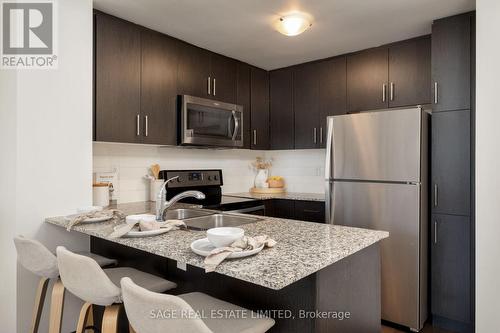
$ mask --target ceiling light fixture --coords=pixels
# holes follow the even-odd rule
[[[294,36],[298,35],[302,33],[306,30],[312,25],[310,16],[306,14],[296,12],[298,13],[294,13],[280,17],[276,25],[277,30],[281,33],[287,36]]]

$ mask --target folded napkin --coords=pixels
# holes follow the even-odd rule
[[[266,235],[260,235],[262,236],[251,237],[245,236],[239,240],[235,241],[228,247],[217,248],[211,251],[209,255],[205,259],[205,271],[210,272],[214,271],[218,265],[226,259],[231,253],[252,250],[260,247],[263,245],[266,247],[274,247],[277,242]]]
[[[113,222],[118,223],[125,218],[125,214],[119,210],[111,209],[106,209],[108,210],[95,211],[79,214],[74,216],[69,223],[67,227],[67,231],[70,231],[72,227],[90,218],[94,218],[109,217]]]
[[[173,230],[177,230],[181,228],[185,228],[186,226],[184,222],[180,220],[169,220],[165,222],[151,221],[144,221],[140,220],[134,223],[129,223],[122,226],[116,228],[108,237],[113,239],[122,237],[129,233],[138,223],[140,231],[146,231],[162,229],[166,229],[165,233]]]

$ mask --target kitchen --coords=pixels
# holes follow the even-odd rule
[[[182,255],[159,251],[155,239],[167,240],[170,232],[143,242],[124,239],[110,241],[108,222],[75,226],[74,230],[90,236],[90,250],[118,260],[118,265],[130,266],[169,278],[178,283],[178,292],[200,291],[253,310],[270,310],[270,304],[264,302],[267,287],[233,273],[241,265],[262,258],[281,266],[279,256],[300,257],[300,246],[291,252],[280,252],[284,244],[310,241],[323,248],[343,240],[339,227],[345,225],[385,231],[390,233],[365,235],[366,244],[346,254],[354,265],[370,254],[365,249],[379,247],[382,258],[380,295],[372,300],[374,305],[364,319],[380,324],[381,318],[387,333],[392,329],[430,330],[440,328],[453,332],[475,331],[475,229],[474,142],[475,106],[474,50],[475,3],[464,2],[463,7],[443,4],[439,10],[444,14],[427,13],[420,18],[420,27],[398,37],[388,34],[374,42],[361,42],[341,52],[329,46],[310,55],[300,55],[273,63],[261,50],[245,56],[244,46],[237,52],[215,47],[220,39],[217,34],[208,38],[192,32],[190,37],[153,19],[155,11],[166,10],[154,6],[138,11],[130,4],[119,5],[111,1],[96,1],[92,7],[93,48],[81,56],[93,75],[85,93],[85,106],[94,110],[81,121],[93,127],[92,136],[76,143],[87,157],[77,167],[91,172],[75,188],[88,187],[84,183],[96,182],[91,176],[112,178],[113,190],[109,195],[126,214],[155,213],[150,179],[144,179],[151,165],[158,163],[165,174],[176,171],[189,172],[178,179],[200,182],[208,170],[217,170],[218,179],[211,187],[209,198],[238,198],[242,202],[257,202],[268,218],[239,226],[254,237],[267,230],[278,245],[247,259],[225,261],[216,268],[216,273],[202,274],[203,260],[189,249],[190,238]],[[410,241],[405,241],[388,224],[371,224],[381,212],[363,202],[363,195],[376,199],[382,192],[353,192],[329,190],[324,174],[340,189],[345,182],[369,181],[394,183],[421,184],[421,190],[412,203],[421,202],[415,226],[420,229]],[[76,208],[91,204],[91,188],[86,188],[83,200],[64,200],[64,208],[42,209],[47,222],[39,238],[43,241],[52,232],[60,235],[57,242],[49,241],[50,247],[76,242],[77,246],[88,250],[88,236],[62,232],[65,221],[50,217],[74,214]],[[417,270],[394,270],[389,279],[384,261],[386,244],[398,242],[412,245]],[[302,276],[290,281],[291,286],[303,284],[296,294],[320,287],[325,266],[332,268],[330,278],[342,270],[343,258],[331,247],[329,255],[336,258],[318,258],[318,267],[303,274],[317,278],[314,283]],[[257,183],[256,172],[252,164],[258,157],[272,164],[266,176],[282,176],[286,193],[276,195],[248,193]],[[399,309],[416,313],[413,323],[392,317],[396,310],[387,303],[389,291],[403,290],[402,279],[408,283],[408,276],[415,281],[408,284],[419,296]],[[217,286],[218,281],[210,281],[214,274],[238,289],[235,279],[256,284],[262,309],[248,300],[248,296],[238,298]],[[265,26],[281,44],[295,39],[303,43],[327,22],[312,5],[310,9],[303,5],[300,9],[313,12],[303,34],[293,38],[278,34],[269,22]],[[303,230],[302,238],[292,232],[287,239],[271,227],[271,221],[280,226],[284,219]],[[400,133],[391,125],[375,134],[381,127],[368,127],[361,117],[374,115],[384,124],[401,124],[409,126]],[[363,331],[355,320],[329,320],[337,331]],[[338,119],[358,119],[364,130],[348,123],[339,126],[354,129],[340,134],[332,129],[342,121],[327,122],[328,115]],[[155,254],[152,266],[167,264],[168,270],[156,271],[143,265],[140,250]],[[363,274],[370,284],[377,284],[377,267],[366,267]],[[21,291],[23,308],[30,308],[35,291]],[[271,331],[293,331],[285,325],[293,321],[273,318],[277,321]],[[405,203],[396,191],[384,209]],[[395,119],[414,112],[423,118],[414,122]],[[316,232],[333,234],[327,244],[313,237]],[[326,308],[339,307],[347,301],[340,296],[332,303],[323,303]],[[322,331],[321,324],[306,323],[302,331]],[[71,307],[65,308],[63,326],[71,326]],[[346,290],[357,290],[356,284],[369,283],[353,279],[350,286],[339,280]],[[346,162],[342,171],[329,169],[342,157]],[[314,303],[320,293],[305,293],[303,299]],[[176,193],[175,187],[167,185],[167,201]],[[285,274],[280,268],[270,273],[263,266],[264,271],[275,277]],[[259,192],[279,191],[281,187],[252,189]],[[314,256],[315,246],[307,245],[309,256]],[[190,6],[177,5],[180,11],[189,12]],[[396,179],[388,178],[389,170],[396,171]],[[431,125],[424,118],[432,110]],[[353,145],[352,138],[366,141]],[[359,309],[363,302],[354,302],[353,307]],[[196,205],[199,198],[183,204]],[[224,133],[204,132],[216,128]],[[395,218],[406,219],[414,216],[399,215]],[[345,217],[355,217],[356,225]],[[382,145],[376,145],[372,139],[379,139]],[[356,202],[365,209],[350,206]],[[20,228],[18,233],[33,234]],[[407,149],[413,144],[415,155]],[[385,114],[396,115],[383,120]],[[209,137],[205,143],[195,141]],[[115,243],[128,246],[114,248]],[[394,273],[405,272],[394,279]],[[372,312],[379,313],[374,321]],[[384,157],[382,162],[374,153]]]

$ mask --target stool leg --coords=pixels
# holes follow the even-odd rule
[[[31,333],[37,333],[38,331],[41,316],[43,309],[44,302],[48,286],[49,279],[42,277],[39,282],[38,287],[36,293],[34,306],[33,311],[32,323],[31,328]]]
[[[101,333],[117,333],[118,319],[119,314],[120,310],[120,305],[114,304],[115,305],[106,306],[105,308],[103,317],[102,322],[102,326]]]
[[[65,288],[60,279],[58,279],[53,286],[51,304],[49,324],[49,333],[61,333],[62,316],[64,303]]]
[[[88,310],[87,317],[85,325],[85,327],[93,327],[94,323],[93,316],[93,306],[91,305]],[[88,330],[91,332],[94,332],[94,330],[92,329]]]
[[[89,310],[92,311],[92,304],[87,302],[82,306],[80,313],[77,325],[76,333],[84,333],[89,314]]]

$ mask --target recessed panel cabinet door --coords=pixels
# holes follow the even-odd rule
[[[178,73],[177,72],[178,92],[179,95],[190,95],[205,98],[210,98],[209,89],[212,85],[210,73],[210,52],[187,43],[179,42]]]
[[[252,66],[251,71],[251,145],[251,149],[264,150],[269,149],[269,76],[267,71]]]
[[[269,73],[270,81],[270,149],[294,149],[294,118],[293,95],[293,68],[286,68],[273,71]]]
[[[436,215],[432,215],[431,242],[431,263],[432,267],[431,286],[432,290],[431,305],[431,311],[433,315],[447,318],[466,323],[471,321],[471,283],[470,279],[471,273],[471,238],[470,221],[469,217],[448,215]]]
[[[393,107],[412,106],[431,103],[431,92],[429,88],[431,81],[431,41],[430,37],[425,37],[406,41],[392,45],[389,49],[389,82],[388,91],[389,107]]]
[[[237,66],[237,74],[236,97],[236,104],[243,106],[243,141],[244,145],[243,148],[250,149],[251,139],[251,119],[250,96],[250,66],[244,63],[239,62]]]
[[[326,118],[329,116],[347,114],[346,93],[346,56],[341,56],[318,63],[319,69],[319,100],[318,104],[319,110],[319,147],[322,148],[326,147]]]
[[[177,83],[177,54],[178,44],[177,40],[156,32],[148,30],[143,30],[141,37],[142,50],[141,101],[142,121],[143,127],[142,131],[144,143],[168,145],[176,145],[177,141],[176,103]]]
[[[293,91],[293,99],[295,122],[295,149],[317,148],[319,145],[319,94],[319,65],[315,63],[294,66]]]
[[[463,215],[470,215],[471,169],[471,151],[470,146],[471,142],[470,129],[470,110],[464,110],[462,111],[438,112],[433,114],[432,119],[432,203],[432,213]]]
[[[140,28],[133,24],[102,13],[96,13],[95,18],[95,130],[94,136],[96,141],[120,142],[137,143],[142,141],[140,107],[141,57]]]
[[[211,85],[211,95],[210,99],[213,99],[229,103],[235,103],[236,99],[237,71],[237,61],[218,54],[212,53],[211,56],[211,77],[212,81]]]
[[[387,86],[388,82],[388,49],[384,47],[380,47],[364,51],[347,56],[347,90],[348,112],[354,112],[387,108],[388,104]]]
[[[433,102],[433,112],[451,110],[470,109],[471,81],[471,23],[472,17],[470,13],[460,15],[435,21],[432,27],[432,76]]]

